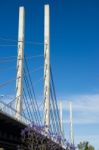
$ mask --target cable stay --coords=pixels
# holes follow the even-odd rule
[[[15,81],[21,77],[17,77],[19,78],[14,78],[10,79],[5,82],[0,84],[0,88],[4,87],[9,84]],[[44,67],[40,67],[34,70],[31,70],[30,73],[36,72],[42,69]],[[42,78],[44,77],[41,78],[33,84],[35,84],[35,85],[44,79]],[[15,68],[13,68],[9,68],[6,70],[11,70]],[[26,72],[24,76],[28,76],[28,72],[27,74]],[[5,71],[6,69],[3,70],[2,68],[2,71]]]
[[[19,97],[16,97],[8,103],[6,103],[6,106],[13,108],[12,105],[12,104],[16,102],[14,101],[21,96],[17,96]],[[4,108],[5,108],[5,107],[4,106]]]
[[[56,129],[56,134],[59,135],[60,135],[60,130],[59,121],[60,121],[57,116],[57,112],[56,114],[57,111],[54,103],[55,103],[53,98],[52,91],[51,92],[51,96],[52,108],[53,115],[55,119]]]
[[[56,117],[58,127],[59,135],[62,136],[61,129],[60,120],[58,107],[57,102],[55,88],[53,79],[52,70],[51,72],[51,67],[50,67],[51,81],[51,89],[50,89],[52,101],[53,103],[53,107],[55,114],[55,119]]]
[[[11,42],[16,43],[20,42],[20,41],[13,39],[0,37],[0,40],[6,42]],[[23,42],[26,44],[39,45],[44,45],[44,43],[42,42],[38,42],[28,41]]]
[[[50,111],[50,115],[52,126],[54,135],[56,133],[58,133],[57,128],[55,116],[53,112],[52,104],[50,104],[51,108]]]
[[[25,105],[26,110],[25,108],[26,112],[27,111],[28,116],[31,121],[31,123],[34,119],[33,120],[33,115],[29,105],[28,99],[26,95],[26,93],[23,87],[23,101]],[[24,109],[23,111],[25,112]]]
[[[29,119],[25,117],[27,116],[23,116],[23,115],[18,113],[15,108],[12,107],[2,101],[0,101],[0,103],[1,103],[5,106],[2,108],[0,108],[2,110],[6,108],[4,107],[6,107],[10,108],[13,113],[14,111],[14,115],[15,115],[17,113],[23,117],[27,120],[29,120]],[[19,97],[14,98],[17,99]],[[14,117],[16,116],[14,116],[12,116]]]
[[[8,68],[4,68],[0,69],[0,73],[2,73],[6,71],[12,70],[16,70],[16,67],[10,67]],[[30,74],[33,73],[37,72],[43,69],[43,66],[41,66],[35,69],[30,71]],[[42,79],[40,78],[36,83],[40,82],[43,78]],[[27,74],[29,73],[25,74],[25,75],[29,75]]]
[[[17,47],[17,45],[12,45],[4,44],[0,44],[0,47]]]
[[[16,80],[15,78],[8,80],[5,82],[1,84],[0,83],[0,88],[4,87],[8,85]],[[17,78],[18,79],[21,77]]]
[[[13,70],[17,69],[14,67],[7,67],[9,68],[4,68],[0,69],[0,73],[7,71]]]
[[[28,96],[28,100],[30,100],[31,105],[27,107],[32,107],[32,111],[35,113],[33,113],[37,124],[39,124],[39,120],[38,117],[35,112],[37,111],[34,103],[33,97],[31,93],[30,87],[26,78],[24,78],[27,92]],[[32,120],[33,121],[34,121],[33,117]],[[26,93],[25,96],[26,98]]]
[[[10,60],[6,59],[8,60],[1,60],[0,63],[1,64],[12,62],[17,60],[15,59],[8,59]]]
[[[16,56],[8,56],[4,57],[0,57],[0,60],[11,59],[18,57]]]
[[[30,74],[33,73],[37,72],[43,69],[43,67],[41,66],[33,70],[30,70],[29,72]],[[24,74],[26,75],[24,76],[28,76],[28,72]],[[38,81],[41,80],[41,77],[39,80],[34,83],[40,82]]]
[[[24,70],[26,75],[28,71],[28,79],[25,78],[25,84],[27,82],[27,88],[29,88],[29,92],[30,92],[32,99],[34,99],[34,101],[35,103],[34,104],[36,106],[36,111],[39,117],[39,120],[40,122],[43,122],[41,121],[41,116],[40,116],[39,108],[38,108],[37,100],[36,100],[35,92],[34,92],[34,88],[32,83],[32,81],[30,76],[29,69],[28,69],[28,66],[25,58],[26,69],[27,69],[27,72]],[[26,81],[26,80],[28,80]],[[28,82],[27,81],[28,81]],[[33,103],[33,102],[32,103]]]
[[[17,57],[13,56],[8,56],[10,57],[1,57],[0,60],[0,64],[5,63],[12,62],[13,61],[17,61]],[[29,56],[27,56],[26,59],[29,60],[33,59],[34,58],[39,58],[45,56],[43,55],[39,54],[41,55]],[[20,59],[19,58],[19,60],[20,60]]]
[[[42,54],[38,54],[40,55],[31,56],[27,56],[26,59],[29,60],[35,58],[44,57],[44,55]]]

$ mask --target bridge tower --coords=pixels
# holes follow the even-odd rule
[[[61,131],[62,135],[63,133],[63,120],[62,107],[62,101],[60,101],[60,119]]]
[[[25,22],[25,12],[24,7],[20,7],[19,10],[19,24],[18,39],[18,49],[17,64],[17,71],[16,86],[16,112],[17,110],[16,114],[16,118],[19,120],[21,119],[20,115],[22,114],[22,93],[23,83],[22,85],[23,81],[23,70],[24,54],[24,32],[25,24],[24,26]]]
[[[44,121],[45,129],[46,133],[48,133],[50,126],[50,14],[49,5],[45,5],[44,10]]]
[[[74,144],[74,140],[73,129],[73,115],[72,106],[72,102],[69,102],[70,108],[70,140],[71,144]]]

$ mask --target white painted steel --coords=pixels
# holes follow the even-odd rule
[[[62,101],[60,101],[60,121],[61,129],[61,133],[63,133],[63,120],[62,107]]]
[[[23,70],[24,54],[24,30],[25,26],[24,28],[25,24],[25,12],[24,7],[20,7],[19,10],[19,25],[18,40],[18,50],[17,65],[17,72],[16,87],[16,112],[17,110],[16,114],[16,118],[19,120],[23,119],[21,117],[20,119],[22,112],[22,93],[23,83],[22,85],[23,81]]]
[[[72,102],[69,103],[70,107],[70,141],[72,145],[74,143],[73,130],[73,113],[72,106]]]
[[[49,5],[45,5],[44,10],[45,15],[44,16],[44,59],[45,57],[44,64],[44,124],[46,128],[45,129],[45,130],[47,134],[50,126],[50,14]]]

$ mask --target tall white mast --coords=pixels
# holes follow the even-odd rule
[[[44,10],[44,59],[45,57],[44,62],[44,124],[46,128],[46,130],[45,128],[46,132],[47,134],[50,126],[50,10],[49,5],[45,5]]]
[[[63,133],[63,120],[62,107],[62,101],[60,101],[60,121],[61,129],[61,133]]]
[[[73,115],[72,106],[72,102],[69,102],[70,108],[70,140],[71,144],[74,144],[74,140],[73,129]]]
[[[25,24],[25,12],[24,7],[20,7],[19,10],[19,24],[18,39],[18,49],[17,64],[17,71],[16,86],[16,112],[17,110],[16,114],[16,118],[19,120],[21,119],[20,116],[22,113],[22,93],[23,83],[22,85],[23,81],[23,69],[24,53],[24,30],[25,26],[24,28]]]

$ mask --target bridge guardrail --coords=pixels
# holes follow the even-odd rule
[[[6,114],[7,115],[8,115],[14,119],[18,121],[27,125],[31,123],[28,119],[23,116],[19,114],[20,116],[20,120],[15,117],[16,115],[16,113],[19,113],[17,111],[10,106],[9,106],[3,102],[1,100],[0,103],[0,111]]]

